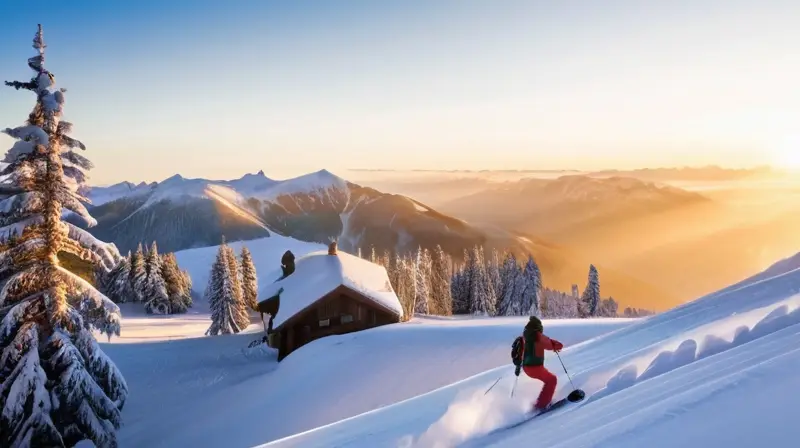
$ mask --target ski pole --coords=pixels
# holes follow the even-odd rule
[[[504,375],[501,375],[486,391],[484,394],[484,395],[488,394],[489,391],[501,380]]]
[[[572,386],[573,390],[575,390],[576,389],[568,372],[564,364],[562,358],[561,360],[560,355],[558,351],[555,351],[560,362]]]
[[[515,377],[514,385],[513,386],[511,392],[511,398],[513,398],[515,389],[518,381],[518,377]]]

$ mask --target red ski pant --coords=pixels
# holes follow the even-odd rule
[[[539,395],[535,406],[539,409],[542,409],[549,405],[552,400],[557,384],[557,377],[549,371],[543,366],[523,366],[523,371],[530,377],[542,381],[544,385]]]

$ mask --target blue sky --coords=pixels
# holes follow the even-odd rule
[[[279,179],[325,167],[335,172],[350,168],[506,169],[599,168],[714,164],[744,166],[766,163],[800,163],[795,146],[800,118],[800,51],[800,4],[791,1],[687,0],[652,2],[628,0],[512,1],[215,1],[40,1],[38,10],[19,0],[9,0],[0,5],[0,79],[29,79],[26,59],[34,53],[30,45],[37,23],[43,23],[48,49],[47,67],[56,75],[58,86],[68,88],[65,118],[75,124],[74,136],[87,144],[94,182],[160,180],[177,172],[190,177],[230,178],[261,169]],[[0,127],[21,125],[34,102],[30,94],[0,88]],[[0,136],[0,145],[11,146],[11,139]]]

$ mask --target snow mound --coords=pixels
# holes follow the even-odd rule
[[[321,244],[305,242],[272,233],[270,237],[244,241],[230,242],[226,243],[239,255],[242,247],[246,246],[251,252],[260,284],[271,282],[275,280],[275,276],[270,276],[280,265],[280,258],[286,250],[290,250],[297,256],[301,256],[311,252],[320,250],[326,246]],[[196,248],[179,251],[175,253],[179,266],[188,271],[191,277],[194,291],[198,294],[202,294],[208,282],[210,271],[220,246],[210,246],[208,247]]]
[[[800,386],[800,298],[800,270],[794,269],[741,286],[718,292],[586,342],[566,347],[561,356],[576,386],[588,394],[583,402],[534,420],[519,427],[494,434],[489,433],[519,420],[538,395],[542,384],[521,374],[516,385],[511,366],[499,367],[416,398],[265,445],[270,446],[304,446],[375,447],[526,446],[534,439],[538,445],[552,447],[611,446],[624,448],[690,446],[747,446],[763,442],[764,432],[772,432],[767,438],[776,446],[792,446],[800,433],[791,422],[796,400],[789,392]],[[545,364],[559,379],[555,400],[565,396],[572,388],[557,358],[548,353]],[[483,394],[499,377],[503,378],[488,395]],[[545,333],[554,332],[549,323],[545,323]],[[764,429],[751,434],[753,427]]]
[[[310,253],[295,260],[295,272],[284,279],[261,285],[258,295],[260,301],[280,294],[280,308],[273,321],[275,329],[311,305],[318,299],[331,292],[338,287],[343,285],[356,291],[391,313],[399,317],[403,317],[403,309],[390,283],[386,269],[382,266],[339,250],[336,255],[331,255],[325,250]]]

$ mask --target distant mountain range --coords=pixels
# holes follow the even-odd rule
[[[442,211],[472,222],[482,222],[537,235],[561,243],[578,245],[583,233],[596,234],[600,228],[618,226],[623,222],[695,204],[707,204],[712,202],[700,194],[668,186],[662,186],[632,178],[624,177],[597,178],[585,175],[568,175],[553,179],[526,179],[507,183],[456,199],[440,206]]]
[[[218,244],[223,235],[230,240],[244,240],[269,236],[273,232],[305,241],[326,242],[331,238],[338,238],[340,246],[345,250],[368,249],[402,251],[438,244],[451,251],[459,251],[474,244],[482,244],[491,239],[499,243],[521,246],[525,242],[515,240],[511,235],[493,236],[462,221],[442,214],[408,197],[384,193],[349,182],[324,170],[283,181],[270,179],[260,172],[232,180],[187,179],[177,174],[161,182],[134,184],[126,182],[105,187],[93,187],[87,195],[93,203],[89,208],[99,224],[92,231],[100,238],[115,242],[121,251],[133,250],[140,241],[157,241],[162,250],[172,251]]]
[[[105,187],[92,187],[86,194],[93,203],[88,208],[99,224],[90,230],[97,238],[115,243],[122,253],[132,250],[141,242],[157,241],[161,251],[177,251],[190,248],[218,245],[223,236],[230,241],[269,237],[273,232],[304,241],[325,243],[331,238],[337,238],[342,249],[351,252],[376,250],[379,254],[386,250],[402,252],[413,250],[419,246],[432,248],[439,244],[458,260],[465,250],[479,244],[489,251],[509,249],[521,255],[535,254],[548,286],[568,290],[573,282],[583,287],[591,260],[582,254],[523,232],[509,232],[502,226],[474,224],[445,214],[407,196],[386,193],[350,182],[324,170],[299,177],[285,180],[270,179],[260,172],[232,180],[189,179],[176,175],[159,182],[134,184],[125,182]],[[650,300],[673,303],[675,299],[644,281],[596,264],[601,270],[605,295],[610,294],[631,306],[645,307]],[[479,204],[497,210],[499,204]]]

